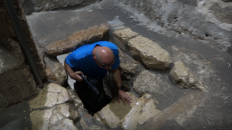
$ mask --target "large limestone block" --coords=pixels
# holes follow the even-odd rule
[[[117,30],[113,32],[114,42],[116,45],[124,51],[125,51],[129,50],[127,48],[127,44],[128,40],[138,35],[138,33],[134,32],[129,28],[124,28],[126,29],[118,30]]]
[[[148,71],[149,70],[145,70],[141,72],[140,72],[133,83],[133,87],[136,92],[140,95],[142,96],[143,94],[147,93],[151,94],[152,93],[161,93],[168,89],[170,86],[164,82],[167,82],[163,79],[166,79],[160,74],[154,74]]]
[[[46,64],[46,73],[47,77],[49,80],[54,81],[59,84],[65,84],[68,78],[67,74],[62,63],[61,63],[56,59],[54,58],[44,57],[44,60]]]
[[[120,127],[124,129],[125,130],[132,130],[136,128],[138,126],[144,123],[149,119],[159,113],[160,111],[156,109],[153,98],[152,100],[151,97],[151,95],[147,94],[143,95],[141,98],[137,99],[133,94],[129,93],[127,93],[131,96],[132,100],[132,102],[129,106],[128,103],[125,107],[122,102],[118,104],[117,97],[114,98],[111,102],[111,103],[106,106],[100,111],[95,115],[105,124],[111,128],[116,128]]]
[[[169,55],[169,53],[158,45],[158,44],[144,37],[140,36],[130,39],[128,43],[129,49],[132,55],[135,59],[141,60],[144,65],[148,68],[151,69],[155,69],[162,70],[167,68],[171,62]]]
[[[119,51],[120,67],[121,69],[122,77],[128,79],[129,79],[133,76],[139,71],[140,63],[136,61],[126,54],[120,50]]]
[[[72,99],[69,94],[67,90],[68,89],[66,89],[59,85],[54,83],[51,83],[49,84],[43,88],[43,89],[34,99],[29,102],[30,106],[30,108],[34,109],[39,108],[43,108],[52,107],[56,105],[56,104],[60,104],[63,103],[67,101],[71,101]]]
[[[170,74],[174,83],[180,88],[189,88],[201,90],[205,90],[205,86],[203,85],[201,81],[196,80],[195,76],[191,73],[189,69],[185,67],[185,66],[182,62],[178,61],[174,63],[174,66],[171,71]]]
[[[108,25],[104,24],[103,24],[99,27],[97,26],[91,27],[85,30],[78,31],[74,33],[73,34],[73,35],[66,39],[58,41],[55,42],[46,46],[46,53],[49,55],[56,56],[70,52],[71,52],[76,49],[77,45],[82,43],[85,42],[91,43],[102,40],[103,37],[108,33],[109,29]]]

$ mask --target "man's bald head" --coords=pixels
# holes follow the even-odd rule
[[[114,61],[114,54],[112,50],[110,48],[106,47],[98,47],[95,54],[96,54],[97,59],[103,64],[108,65],[112,65],[112,64]]]

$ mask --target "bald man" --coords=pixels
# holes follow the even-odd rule
[[[113,78],[115,79],[118,92],[118,101],[122,100],[122,101],[126,106],[126,103],[131,103],[131,97],[125,92],[121,89],[122,83],[121,79],[121,75],[119,67],[120,61],[119,62],[118,48],[116,45],[110,42],[104,41],[101,41],[91,44],[84,45],[77,49],[67,56],[64,63],[65,67],[66,72],[67,71],[71,78],[77,81],[74,85],[74,87],[77,93],[82,101],[84,105],[91,114],[92,114],[98,111],[112,100],[110,98],[106,99],[101,99],[102,97],[106,97],[103,88],[102,80],[110,69],[112,69]],[[97,81],[97,87],[101,94],[100,95],[102,96],[97,96],[90,92],[88,88],[86,83],[83,80],[80,75],[85,75],[91,82],[96,83]]]

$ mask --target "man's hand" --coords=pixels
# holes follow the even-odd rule
[[[71,78],[79,82],[81,82],[83,80],[81,76],[79,76],[84,74],[80,71],[77,71],[73,73],[70,75]]]
[[[124,104],[125,106],[127,101],[128,105],[132,102],[131,98],[127,93],[122,90],[119,90],[118,93],[118,100],[120,104],[120,98]]]

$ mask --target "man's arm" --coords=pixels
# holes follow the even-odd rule
[[[70,76],[71,78],[79,82],[81,82],[83,80],[80,76],[81,73],[82,75],[84,74],[80,71],[78,71],[74,72],[71,68],[65,61],[64,59],[64,66],[66,71]]]
[[[122,90],[118,90],[118,100],[120,104],[120,98],[123,102],[125,106],[126,102],[129,104],[128,105],[131,103],[131,98],[127,93]],[[112,70],[113,76],[116,82],[118,88],[122,86],[121,74],[119,66],[117,69]]]

